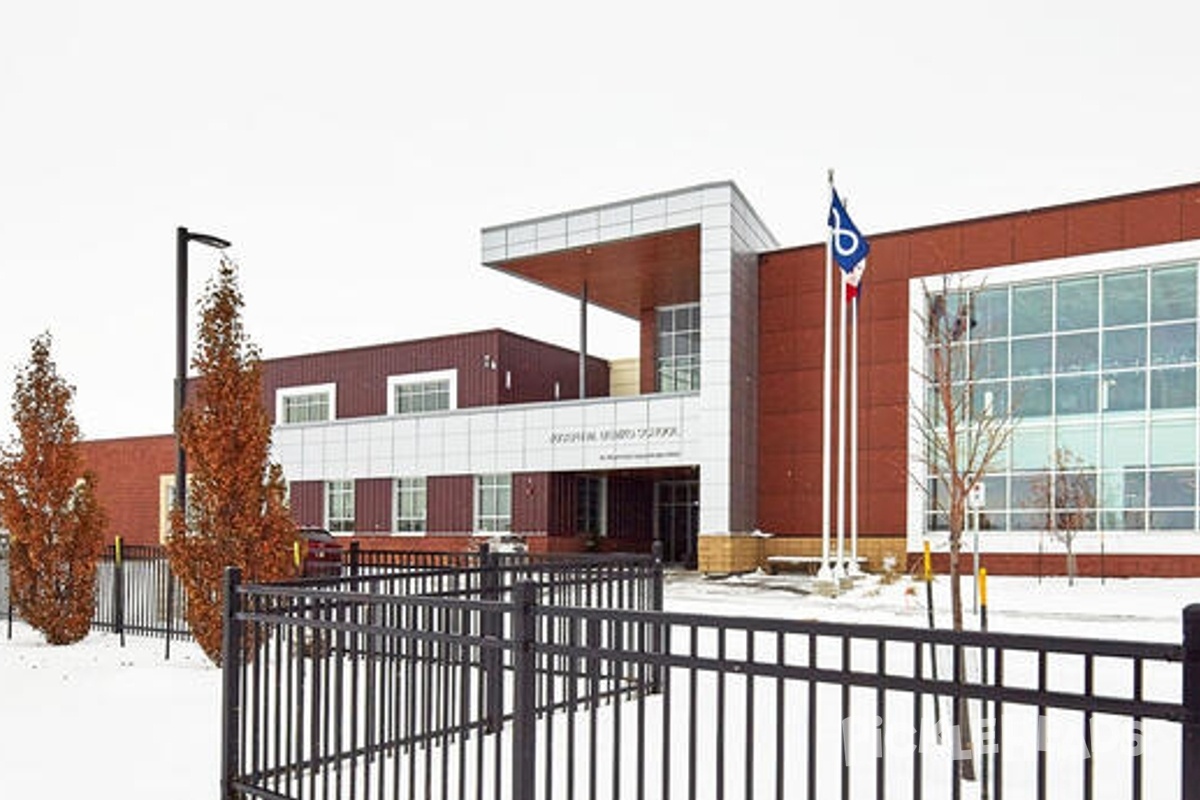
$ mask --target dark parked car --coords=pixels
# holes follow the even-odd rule
[[[343,547],[329,531],[321,528],[301,528],[298,533],[302,551],[301,555],[302,573],[303,577],[327,577],[340,575],[342,562]]]

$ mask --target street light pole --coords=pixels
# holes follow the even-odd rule
[[[188,243],[194,241],[218,249],[227,249],[231,242],[210,235],[193,232],[184,227],[178,227],[176,238],[176,375],[174,389],[174,429],[176,445],[175,507],[186,514],[186,457],[181,434],[181,416],[186,400],[187,342],[187,319]]]

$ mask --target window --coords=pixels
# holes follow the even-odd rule
[[[414,414],[453,409],[457,407],[457,370],[445,370],[441,371],[416,373],[388,377],[388,413],[392,415],[401,414]]]
[[[276,393],[276,422],[281,425],[296,424],[328,421],[335,418],[336,402],[336,384],[331,384],[279,388]]]
[[[506,474],[476,476],[475,507],[475,530],[482,533],[507,532],[511,530],[511,476]]]
[[[576,533],[595,537],[606,535],[605,500],[605,482],[603,478],[590,476],[579,476],[576,482],[577,511],[576,520]]]
[[[395,531],[399,533],[426,533],[426,478],[400,478],[395,481]]]
[[[329,531],[337,533],[351,533],[355,531],[355,501],[354,482],[350,480],[326,481],[325,487],[326,501],[325,505],[326,515],[326,527]]]
[[[698,302],[684,305],[658,308],[656,316],[657,332],[656,377],[656,389],[660,392],[691,391],[700,389],[700,308]]]
[[[988,516],[994,530],[1045,530],[1046,510],[1030,506],[1037,500],[1034,488],[1052,466],[1055,447],[1064,447],[1094,470],[1096,505],[1092,526],[1115,531],[1194,530],[1200,516],[1200,449],[1200,319],[1200,267],[1194,263],[1167,263],[1002,285],[990,284],[965,297],[975,324],[967,329],[961,343],[969,352],[974,381],[970,407],[972,415],[1004,413],[1007,408],[1019,418],[1010,447],[993,465],[988,491]],[[930,497],[925,516],[930,526],[942,525],[944,513]],[[943,425],[934,394],[926,392],[935,424]],[[961,385],[968,377],[963,370],[953,377]]]

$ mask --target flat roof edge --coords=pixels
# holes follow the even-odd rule
[[[749,206],[744,195],[732,180],[707,182],[685,187],[630,197],[594,205],[580,207],[482,227],[480,233],[485,233],[508,228],[539,223],[573,215],[591,213],[623,206],[716,188],[730,188]]]

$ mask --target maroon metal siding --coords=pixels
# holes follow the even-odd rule
[[[392,491],[393,483],[392,479],[358,479],[355,483],[355,502],[356,532],[362,534],[378,534],[389,533],[392,529]]]
[[[513,473],[512,478],[512,532],[528,534],[547,534],[548,514],[550,503],[550,473],[539,472],[537,473]]]
[[[288,387],[332,383],[337,385],[336,412],[337,419],[384,415],[387,410],[387,380],[388,376],[453,369],[457,372],[457,406],[461,408],[554,400],[554,383],[559,382],[561,399],[575,398],[578,393],[578,354],[570,350],[495,329],[470,333],[269,360],[263,363],[263,400],[274,422],[276,389]],[[588,396],[608,395],[608,364],[602,359],[588,358]]]
[[[290,506],[293,518],[300,527],[323,527],[325,523],[324,514],[324,481],[296,481],[289,484]]]
[[[473,504],[474,476],[454,476],[428,477],[426,486],[427,496],[427,529],[429,533],[470,533],[473,528]]]
[[[500,332],[499,384],[499,403],[503,404],[547,401],[555,399],[555,382],[559,384],[559,399],[578,398],[579,374],[579,356],[577,352],[506,332]],[[607,396],[609,392],[609,369],[606,361],[590,356],[587,361],[587,393],[589,397]]]
[[[551,473],[549,481],[549,505],[547,517],[547,534],[556,536],[573,535],[577,533],[577,492],[576,485],[577,475],[573,473]]]

